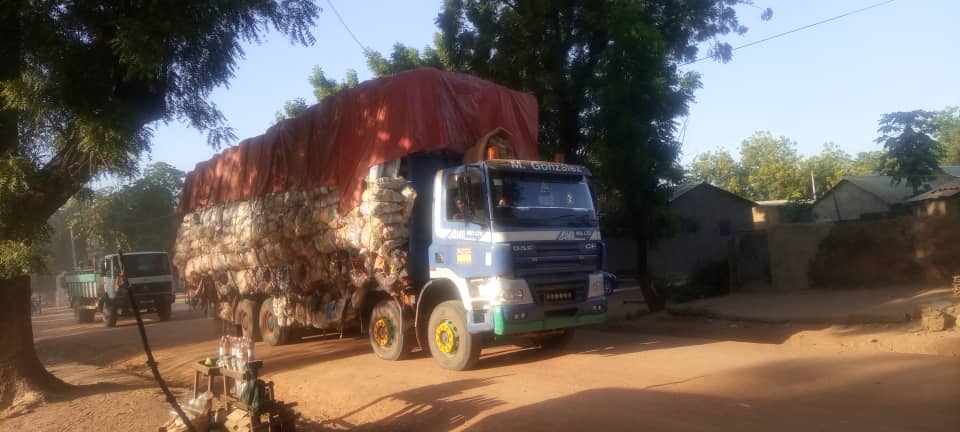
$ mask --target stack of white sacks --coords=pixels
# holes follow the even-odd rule
[[[198,209],[184,216],[175,244],[174,263],[190,289],[196,290],[204,284],[214,284],[223,317],[229,320],[233,312],[227,310],[240,298],[272,293],[278,299],[274,304],[279,318],[285,321],[288,315],[295,315],[308,322],[315,311],[290,309],[325,307],[321,304],[312,305],[289,302],[289,298],[309,296],[325,304],[333,298],[362,294],[358,288],[374,286],[395,294],[407,275],[405,267],[409,232],[407,225],[417,193],[403,177],[382,177],[368,182],[359,206],[343,214],[339,212],[340,192],[336,187],[284,192]]]

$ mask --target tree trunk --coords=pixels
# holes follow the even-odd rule
[[[0,279],[0,292],[4,297],[0,304],[0,371],[0,418],[22,410],[44,401],[49,393],[68,390],[69,386],[48,372],[39,360],[34,347],[31,319],[31,304],[30,280],[28,276],[20,276],[12,279]]]
[[[641,291],[650,313],[662,310],[665,308],[666,299],[664,295],[653,286],[649,273],[647,263],[647,242],[642,238],[635,239],[637,252],[637,276]]]
[[[68,389],[67,385],[49,373],[40,362],[34,349],[31,317],[30,280],[26,275],[9,279],[0,279],[0,418],[43,401],[49,392]],[[0,81],[17,79],[20,74],[20,1],[0,2],[0,59]],[[18,113],[12,109],[0,109],[0,160],[18,153]],[[5,106],[5,101],[0,100],[0,107]],[[0,239],[9,239],[0,234]]]

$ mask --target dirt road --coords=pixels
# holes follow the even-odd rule
[[[697,337],[699,321],[687,321],[646,332],[592,330],[579,332],[571,348],[553,357],[537,349],[508,346],[484,350],[479,370],[458,373],[440,370],[427,355],[392,364],[373,357],[364,338],[314,337],[294,345],[274,348],[258,345],[257,355],[266,362],[265,378],[275,382],[281,399],[299,402],[306,430],[525,430],[643,430],[668,431],[742,430],[827,431],[960,431],[960,357],[855,351],[846,353],[804,349],[786,341],[798,330],[778,327],[747,334],[704,332],[709,337]],[[161,398],[150,382],[133,322],[126,319],[115,329],[73,324],[68,310],[50,310],[34,320],[38,350],[46,363],[69,382],[87,385],[76,395],[60,398],[31,413],[0,421],[0,430],[153,430],[169,416]],[[148,331],[163,372],[183,393],[192,380],[186,365],[215,351],[219,327],[177,305],[173,321],[148,325]]]

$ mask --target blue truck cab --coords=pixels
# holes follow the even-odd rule
[[[463,165],[452,159],[411,155],[406,161],[406,174],[419,192],[409,224],[411,231],[409,271],[421,288],[409,314],[408,326],[412,326],[420,346],[429,351],[442,367],[460,371],[476,364],[482,345],[492,340],[521,337],[548,347],[560,347],[571,339],[575,327],[607,321],[607,297],[613,290],[613,276],[603,272],[604,252],[590,171],[581,166],[549,162],[510,160],[489,160]],[[371,341],[377,351],[377,322],[373,322]]]

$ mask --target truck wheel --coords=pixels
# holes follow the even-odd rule
[[[172,305],[164,300],[161,300],[157,307],[157,311],[158,315],[160,321],[168,321],[172,314]]]
[[[377,357],[385,360],[394,361],[406,359],[412,350],[415,343],[415,335],[413,327],[405,330],[400,309],[396,301],[392,299],[383,299],[376,304],[370,314],[370,327],[368,332],[371,345]]]
[[[93,322],[95,314],[95,311],[82,307],[79,303],[75,303],[72,308],[73,308],[74,315],[76,323],[80,324],[84,324]]]
[[[239,325],[243,335],[250,338],[254,341],[260,340],[260,334],[258,322],[258,304],[252,300],[244,299],[239,302],[235,314],[235,324]]]
[[[467,330],[466,311],[460,300],[448,300],[436,306],[430,316],[427,332],[427,336],[432,356],[443,368],[452,370],[461,371],[473,368],[478,362],[482,345],[482,336],[470,334]]]
[[[575,329],[569,328],[559,333],[551,334],[547,336],[537,337],[533,337],[533,342],[541,346],[543,349],[551,351],[561,351],[569,345],[573,338],[575,333]]]
[[[262,336],[263,341],[272,346],[277,346],[287,344],[292,329],[288,327],[284,327],[280,326],[273,309],[273,299],[270,296],[261,303],[258,322]]]
[[[93,323],[95,319],[95,310],[91,309],[80,308],[78,322],[87,324],[89,323]]]
[[[103,314],[104,324],[106,328],[111,328],[116,326],[117,318],[117,307],[111,302],[109,301],[104,303],[103,308]]]

